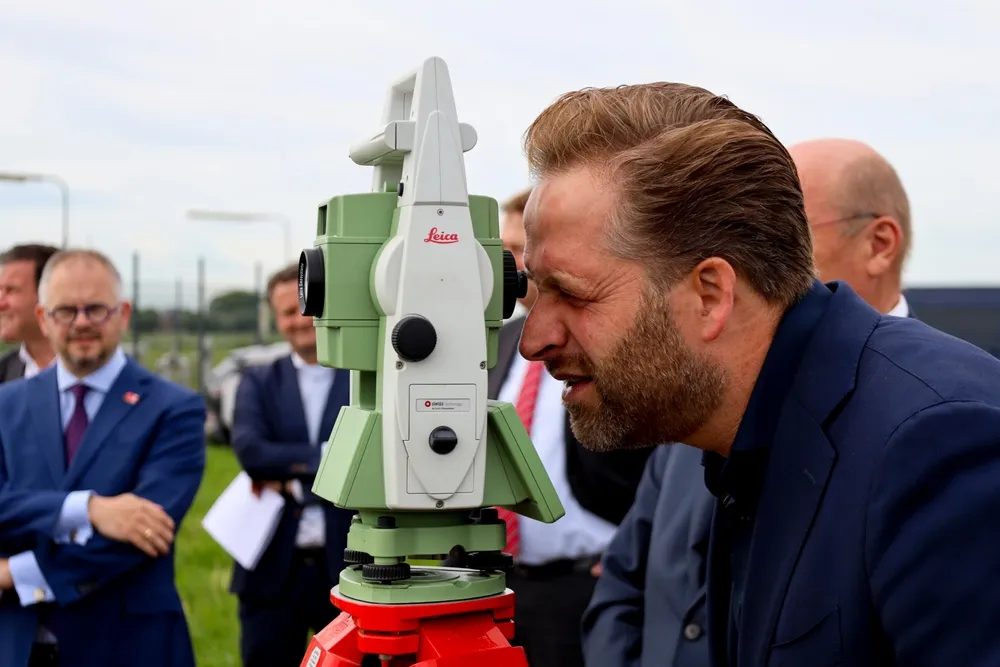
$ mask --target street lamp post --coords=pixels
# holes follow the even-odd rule
[[[195,209],[188,211],[187,218],[194,220],[230,222],[241,223],[270,222],[280,225],[283,230],[283,241],[284,249],[283,256],[286,261],[291,259],[290,251],[291,245],[291,220],[286,216],[274,213],[229,211]]]
[[[62,201],[62,248],[68,247],[69,225],[69,189],[67,183],[60,176],[49,174],[41,174],[10,172],[0,172],[0,181],[5,181],[18,183],[39,182],[47,182],[53,184],[60,190]]]

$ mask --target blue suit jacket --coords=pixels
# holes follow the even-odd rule
[[[130,544],[116,542],[96,533],[83,545],[55,542],[53,534],[64,499],[72,490],[89,490],[106,497],[129,492],[160,504],[180,527],[200,484],[205,466],[204,403],[200,396],[157,377],[129,359],[87,430],[70,468],[66,471],[55,368],[49,368],[32,378],[0,385],[0,556],[5,557],[32,550],[40,569],[56,598],[55,602],[22,607],[11,590],[0,597],[0,667],[25,667],[40,619],[58,637],[62,667],[148,663],[157,667],[194,667],[194,657],[182,606],[174,582],[174,552],[154,560]],[[140,400],[131,403],[123,399],[127,392],[135,392]]]
[[[715,499],[705,487],[701,452],[684,444],[659,446],[649,460],[637,490],[635,503],[619,528],[603,559],[603,571],[583,620],[583,639],[585,660],[588,667],[611,665],[618,667],[709,667],[709,656],[706,635],[706,572],[710,530]]]
[[[343,557],[353,511],[340,509],[310,492],[321,459],[321,449],[310,442],[296,370],[290,356],[283,356],[269,365],[247,368],[238,388],[234,411],[232,434],[232,447],[246,473],[254,480],[279,480],[300,479],[305,492],[311,501],[322,504],[325,517],[325,546],[328,570],[333,581],[337,582],[345,564]],[[274,597],[283,589],[291,572],[299,521],[303,507],[288,494],[284,512],[271,543],[252,573],[235,563],[230,591],[238,595],[266,599]],[[322,442],[328,439],[342,406],[350,404],[350,372],[338,370],[326,404],[320,430]]]
[[[801,358],[788,398],[782,406],[752,527],[738,658],[740,667],[905,665],[911,667],[950,665],[973,667],[1000,664],[1000,588],[994,584],[1000,549],[993,527],[1000,512],[1000,362],[979,349],[912,319],[882,317],[842,283],[831,283],[833,294]],[[606,574],[592,607],[619,608],[617,632],[637,638],[642,603],[668,593],[653,589],[688,562],[649,552],[639,580],[630,575],[639,593],[628,591],[616,563],[635,564],[642,539],[628,539],[645,531],[652,536],[676,534],[677,518],[644,488],[606,557]],[[708,636],[716,665],[724,665],[729,608],[716,601],[728,599],[728,580],[714,575],[726,566],[730,554],[717,548],[713,528],[708,565]],[[643,654],[662,641],[655,631],[644,634]],[[603,623],[607,610],[593,626],[606,634],[613,626]],[[716,526],[726,508],[713,502]],[[588,645],[611,642],[592,633]],[[668,493],[667,475],[663,473],[661,493]],[[656,475],[652,462],[647,479]]]

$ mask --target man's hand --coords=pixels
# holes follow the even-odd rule
[[[256,498],[260,497],[264,489],[268,489],[280,493],[291,493],[291,481],[286,482],[272,481],[253,481],[251,487],[252,492]]]
[[[88,508],[90,521],[96,531],[112,540],[131,543],[151,557],[156,557],[167,554],[173,541],[175,525],[173,519],[157,504],[129,493],[113,497],[91,496]]]
[[[14,588],[14,584],[11,573],[8,559],[0,559],[0,591],[9,590]]]

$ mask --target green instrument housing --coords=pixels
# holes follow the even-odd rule
[[[311,490],[340,508],[357,510],[348,535],[348,554],[354,563],[340,574],[340,592],[348,597],[372,603],[416,603],[458,600],[498,594],[505,590],[504,563],[505,525],[490,508],[503,507],[540,522],[551,523],[563,516],[565,510],[512,404],[488,400],[484,497],[481,510],[395,511],[387,510],[383,464],[381,370],[386,332],[385,317],[374,295],[374,268],[388,239],[395,237],[399,214],[396,184],[386,184],[386,192],[338,195],[319,207],[314,247],[323,254],[324,282],[321,313],[314,318],[319,364],[351,372],[351,404],[341,409]],[[504,259],[496,200],[475,194],[467,199],[475,236],[491,260],[495,284],[484,317],[488,370],[497,363],[498,335],[504,321]],[[456,549],[468,556],[466,568],[410,567],[406,559],[439,557]],[[365,576],[372,566],[381,566],[382,575]]]

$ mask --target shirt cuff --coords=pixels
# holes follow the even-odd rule
[[[63,543],[73,542],[79,545],[85,545],[93,535],[93,528],[89,518],[88,506],[92,492],[88,490],[70,492],[64,502],[61,511],[54,533],[54,542]]]
[[[38,567],[37,561],[33,552],[28,551],[13,556],[9,559],[8,563],[15,590],[20,598],[21,605],[26,607],[38,603],[55,601],[54,593]]]

